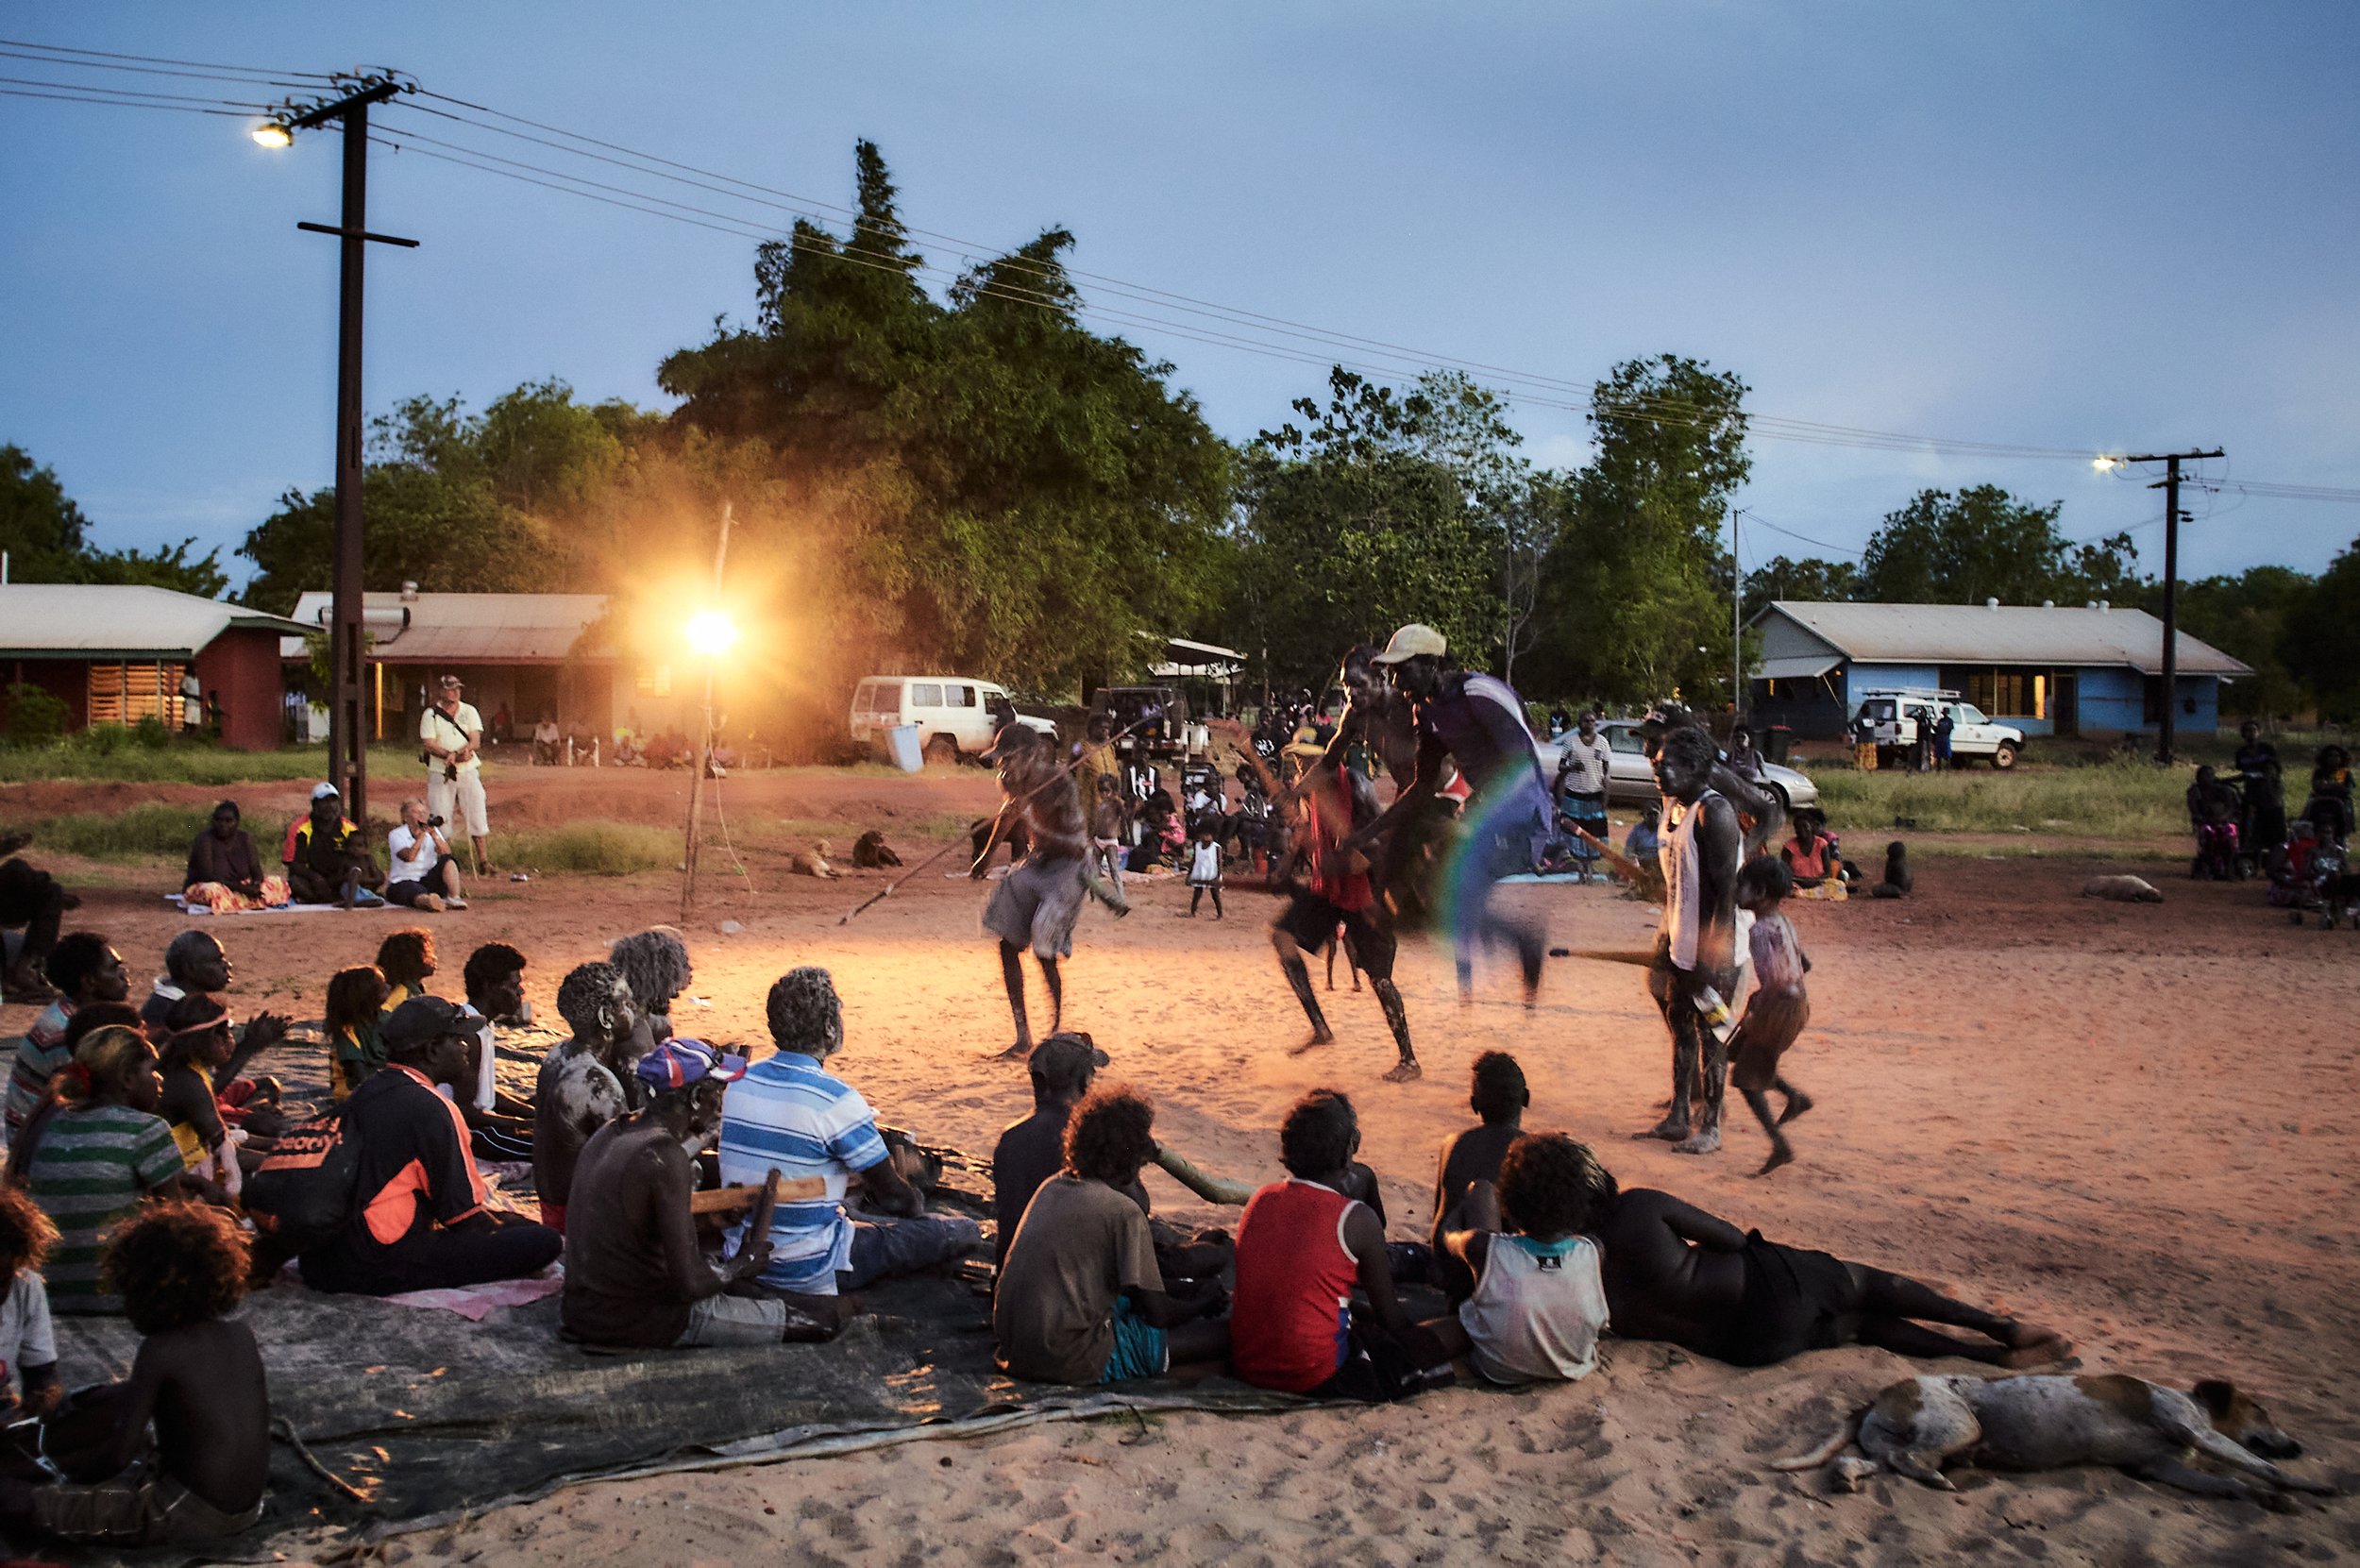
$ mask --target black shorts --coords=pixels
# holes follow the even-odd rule
[[[388,883],[382,893],[389,903],[414,908],[427,895],[440,896],[440,876],[434,872],[429,872],[429,877]]]
[[[1375,922],[1368,911],[1345,911],[1320,896],[1298,889],[1276,920],[1273,929],[1287,934],[1304,951],[1315,953],[1323,952],[1334,941],[1340,923],[1350,940],[1351,953],[1358,968],[1375,980],[1391,981],[1397,943],[1391,930]]]
[[[1857,1338],[1860,1292],[1846,1265],[1829,1254],[1768,1242],[1757,1230],[1749,1232],[1744,1254],[1745,1280],[1742,1301],[1713,1356],[1736,1366],[1763,1366],[1782,1361],[1806,1350],[1834,1348]]]

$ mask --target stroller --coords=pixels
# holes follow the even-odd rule
[[[2269,902],[2289,908],[2291,924],[2303,925],[2305,911],[2318,913],[2322,929],[2333,929],[2339,923],[2360,931],[2360,877],[2350,872],[2345,849],[2332,838],[2318,834],[2312,822],[2305,818],[2294,824],[2288,842],[2273,859]]]
[[[2188,805],[2196,846],[2189,875],[2195,880],[2242,880],[2252,875],[2256,867],[2243,841],[2239,826],[2245,816],[2244,793],[2236,782],[2214,777],[2211,768],[2200,769],[2198,784],[2188,791]]]

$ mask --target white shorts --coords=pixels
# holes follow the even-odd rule
[[[455,783],[447,780],[440,766],[429,771],[427,793],[429,814],[444,818],[446,824],[473,837],[488,836],[488,813],[480,767],[462,767]]]

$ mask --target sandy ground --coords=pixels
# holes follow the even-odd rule
[[[2360,1001],[2360,935],[2293,929],[2248,886],[2193,885],[2154,865],[2165,905],[2106,905],[2076,897],[2086,865],[1928,857],[1913,901],[1794,906],[1813,969],[1814,1025],[1789,1063],[1820,1107],[1795,1128],[1801,1163],[1759,1182],[1760,1132],[1735,1124],[1723,1155],[1697,1161],[1628,1138],[1666,1090],[1667,1047],[1636,969],[1558,960],[1530,1013],[1506,964],[1484,970],[1472,1006],[1457,1002],[1446,952],[1408,942],[1400,975],[1428,1076],[1398,1088],[1376,1080],[1391,1054],[1373,999],[1335,994],[1336,1047],[1301,1059],[1282,1054],[1303,1032],[1265,941],[1271,902],[1238,888],[1226,920],[1183,919],[1185,887],[1153,886],[1127,921],[1087,913],[1069,973],[1067,1019],[1112,1051],[1109,1076],[1155,1095],[1160,1134],[1209,1170],[1244,1176],[1275,1169],[1275,1121],[1300,1091],[1327,1084],[1353,1093],[1398,1238],[1424,1234],[1436,1142],[1464,1121],[1468,1064],[1484,1049],[1515,1051],[1534,1082],[1533,1128],[1564,1128],[1598,1148],[1627,1186],[1661,1186],[1770,1235],[1908,1272],[2073,1335],[2086,1367],[2186,1383],[2223,1374],[2250,1388],[2310,1449],[2312,1474],[2360,1483],[2360,1307],[2353,1261],[2360,1135],[2349,1020]],[[1046,1426],[996,1439],[572,1490],[448,1530],[386,1542],[385,1559],[500,1563],[727,1562],[790,1553],[815,1562],[1003,1561],[1065,1555],[1199,1562],[1558,1560],[1904,1563],[1942,1557],[2111,1564],[2330,1560],[2360,1551],[2360,1506],[2338,1500],[2284,1514],[2184,1498],[2107,1472],[1962,1476],[1955,1496],[1888,1477],[1837,1499],[1763,1461],[1812,1445],[1846,1409],[1913,1365],[1861,1348],[1742,1373],[1655,1344],[1610,1341],[1590,1380],[1516,1396],[1459,1388],[1400,1408]],[[745,844],[751,878],[724,877],[689,926],[698,971],[683,1031],[754,1039],[767,981],[801,962],[830,966],[847,1001],[851,1041],[840,1067],[890,1121],[979,1152],[1029,1104],[1022,1070],[984,1059],[1008,1038],[994,954],[975,930],[982,892],[939,863],[848,927],[838,919],[880,882],[786,880],[770,847]],[[504,884],[437,925],[450,982],[474,941],[512,939],[531,955],[528,993],[547,1017],[562,972],[617,935],[678,913],[673,877]],[[368,956],[390,919],[324,916],[217,922],[239,967],[237,1001],[316,1018],[326,974]],[[986,780],[793,777],[732,784],[732,812],[886,826],[988,801]],[[549,777],[494,792],[521,817],[558,818],[570,804],[660,820],[674,779]],[[1560,944],[1640,945],[1653,912],[1597,888],[1515,889]],[[143,893],[94,888],[85,912],[145,972],[178,920]],[[1209,1223],[1222,1216],[1154,1175],[1158,1208]]]

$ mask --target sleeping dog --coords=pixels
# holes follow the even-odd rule
[[[2301,1446],[2277,1428],[2261,1406],[2226,1380],[2204,1380],[2187,1393],[2130,1375],[2024,1375],[1988,1379],[1960,1375],[1923,1375],[1893,1384],[1818,1450],[1772,1464],[1774,1470],[1792,1472],[1828,1465],[1837,1486],[1850,1492],[1880,1467],[1944,1490],[1955,1490],[1941,1466],[1959,1458],[1984,1468],[2027,1471],[2099,1463],[2201,1495],[2265,1501],[2269,1495],[2234,1477],[2194,1469],[2184,1461],[2196,1450],[2267,1482],[2270,1488],[2333,1495],[2334,1488],[2290,1475],[2270,1460],[2300,1456]],[[1863,1458],[1844,1453],[1856,1442]]]

